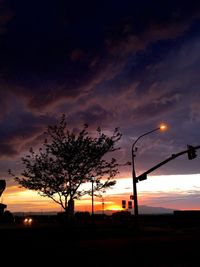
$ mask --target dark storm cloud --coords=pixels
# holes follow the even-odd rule
[[[94,90],[96,86],[107,79],[113,79],[124,67],[127,61],[127,56],[146,49],[148,45],[159,40],[164,40],[177,37],[187,30],[194,19],[198,17],[199,13],[196,5],[188,5],[186,1],[180,3],[168,1],[161,4],[157,1],[142,1],[138,4],[134,1],[108,1],[83,1],[59,1],[14,1],[10,0],[7,5],[14,15],[8,24],[6,33],[1,36],[1,59],[0,67],[2,78],[10,87],[6,90],[11,90],[16,96],[25,98],[27,106],[33,110],[42,109],[67,98],[76,97]]]
[[[11,19],[13,14],[12,13],[5,0],[0,0],[0,34],[5,33],[7,24]]]
[[[75,114],[75,117],[82,121],[87,121],[90,125],[94,125],[101,124],[108,125],[112,119],[113,115],[112,111],[106,110],[99,105],[94,105],[85,110]],[[72,118],[71,118],[72,120],[74,119]]]
[[[169,95],[168,93],[158,97],[154,96],[155,97],[150,96],[150,92],[149,95],[149,100],[152,99],[152,101],[145,103],[137,108],[133,110],[133,114],[132,119],[137,122],[139,120],[136,118],[140,117],[141,120],[142,118],[143,123],[147,121],[149,118],[150,117],[154,117],[154,118],[158,117],[159,118],[164,117],[167,113],[171,113],[172,109],[173,111],[175,110],[177,105],[179,102],[179,93],[177,92],[171,92]],[[151,90],[150,91],[152,94]]]
[[[13,157],[19,154],[25,147],[28,151],[27,143],[31,146],[34,142],[36,146],[37,144],[35,139],[41,143],[45,139],[40,138],[43,133],[46,129],[47,125],[55,122],[55,120],[50,117],[46,116],[39,116],[35,117],[33,114],[24,112],[19,109],[17,111],[16,109],[8,115],[4,117],[0,124],[0,157]],[[16,113],[18,113],[17,115],[16,117]]]
[[[193,130],[200,118],[199,102],[200,96],[198,92],[200,59],[199,54],[199,25],[200,5],[198,1],[129,1],[42,1],[8,0],[0,3],[3,8],[0,17],[0,115],[1,126],[0,137],[1,155],[11,156],[21,152],[31,142],[35,144],[44,127],[51,122],[55,122],[55,118],[61,113],[66,113],[71,125],[75,127],[81,123],[104,126],[107,130],[120,126],[125,136],[123,152],[124,157],[130,157],[129,144],[138,135],[162,121],[169,122],[171,134],[162,139],[166,144],[162,149],[169,152],[179,149],[187,142],[197,142],[198,134]],[[159,156],[153,154],[156,148],[161,146],[161,141],[153,143],[152,154],[148,154],[148,145],[146,145],[147,161],[152,163],[151,159],[159,160]],[[173,125],[178,125],[182,135],[177,137]],[[152,143],[151,138],[147,141]]]
[[[10,94],[4,90],[1,91],[1,87],[0,90],[0,122],[1,120],[5,115],[7,113],[11,110],[12,107],[11,106],[12,101],[10,101]]]

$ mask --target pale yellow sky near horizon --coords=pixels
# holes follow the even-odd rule
[[[138,197],[139,205],[144,205],[177,209],[200,209],[200,174],[193,174],[190,175],[149,176],[147,180],[142,181],[137,184]],[[37,192],[32,191],[21,188],[17,185],[6,188],[1,197],[1,202],[7,205],[7,210],[14,212],[35,212],[62,211],[61,207],[52,201],[51,199],[39,196]],[[94,210],[102,210],[102,204],[104,201],[104,209],[121,209],[121,199],[130,200],[130,195],[132,195],[132,178],[126,178],[118,178],[115,186],[111,189],[107,190],[102,199],[95,197],[94,200]],[[75,202],[75,210],[79,211],[91,211],[91,196],[86,196],[80,200]]]

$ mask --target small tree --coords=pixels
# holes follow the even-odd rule
[[[67,129],[66,117],[63,115],[56,126],[48,126],[47,134],[47,138],[44,143],[42,148],[40,148],[38,154],[31,148],[28,155],[22,158],[22,162],[25,168],[21,174],[23,176],[13,177],[22,187],[37,191],[41,196],[48,197],[58,204],[71,216],[74,214],[74,200],[79,199],[84,195],[88,194],[91,195],[91,189],[87,190],[80,186],[93,180],[93,192],[100,195],[108,188],[114,185],[116,182],[114,178],[118,172],[118,164],[116,158],[111,158],[110,162],[103,157],[109,152],[113,152],[121,148],[116,148],[115,145],[120,139],[122,135],[119,132],[117,127],[111,137],[106,136],[98,127],[96,131],[98,137],[91,137],[87,131],[88,125],[84,125],[82,130],[75,134],[74,132]]]

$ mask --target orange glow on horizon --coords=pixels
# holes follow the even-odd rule
[[[123,210],[121,206],[116,204],[114,204],[109,206],[105,209],[108,210],[119,211]]]
[[[161,207],[177,209],[200,209],[199,198],[197,188],[200,188],[200,174],[194,174],[192,175],[179,175],[157,176],[149,176],[147,180],[138,184],[138,198],[139,206],[143,205],[148,206]],[[7,205],[7,209],[13,212],[57,212],[64,211],[61,207],[50,199],[46,197],[42,197],[36,192],[17,187],[18,186],[8,186],[3,193],[0,199],[2,203]],[[94,211],[97,212],[109,210],[122,210],[121,201],[124,200],[129,201],[132,194],[132,181],[131,177],[127,177],[123,178],[118,178],[116,185],[105,193],[102,198],[94,197]],[[79,200],[75,200],[75,211],[86,211],[91,212],[92,208],[91,196],[86,196]]]

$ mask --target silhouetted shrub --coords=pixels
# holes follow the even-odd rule
[[[90,220],[90,213],[88,212],[76,212],[75,214],[75,218],[78,222],[82,221],[80,222],[86,222]]]
[[[131,213],[128,211],[116,211],[118,212],[114,212],[112,215],[113,220],[114,219],[121,220],[130,219],[131,217]]]
[[[14,223],[14,217],[12,213],[11,212],[7,210],[7,211],[4,212],[3,217],[3,222],[8,223]]]

